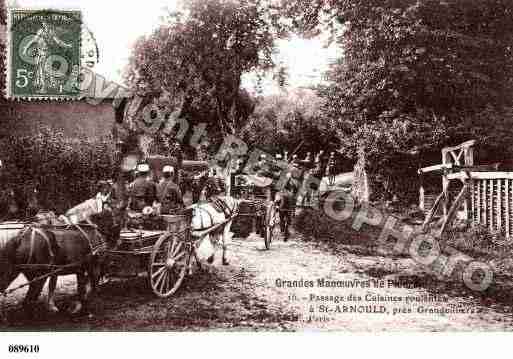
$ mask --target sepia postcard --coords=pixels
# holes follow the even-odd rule
[[[1,348],[10,357],[41,355],[45,333],[101,332],[200,333],[263,333],[292,332],[300,338],[310,332],[509,332],[513,327],[513,38],[513,1],[497,0],[158,0],[145,3],[72,0],[1,0],[0,5],[1,95],[0,102],[0,329],[6,336],[21,333]],[[26,338],[21,332],[34,332],[44,336]]]

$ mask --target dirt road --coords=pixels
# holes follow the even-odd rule
[[[179,293],[169,300],[155,299],[148,289],[144,279],[112,281],[102,286],[99,297],[95,302],[95,317],[71,318],[63,314],[50,316],[43,307],[37,308],[35,318],[28,319],[16,303],[24,292],[8,297],[4,307],[9,323],[1,328],[6,330],[188,330],[298,331],[307,330],[380,331],[429,331],[508,330],[513,327],[513,319],[510,306],[488,301],[458,286],[431,280],[425,272],[408,258],[389,258],[372,255],[354,247],[325,248],[320,245],[295,239],[286,243],[277,240],[269,251],[264,251],[262,240],[252,237],[233,241],[230,250],[230,265],[222,268],[219,257],[214,265],[187,278]],[[74,277],[64,277],[59,280],[59,304],[64,308],[74,288]],[[415,288],[394,285],[389,288],[387,280],[408,278]],[[319,287],[319,280],[335,284],[338,288]],[[374,288],[381,283],[385,283],[384,288]]]
[[[259,248],[259,242],[239,242],[235,256],[240,263],[247,266],[250,272],[255,273],[256,291],[257,295],[276,305],[298,313],[300,319],[292,326],[296,330],[396,331],[427,331],[508,330],[513,327],[511,308],[497,303],[482,303],[479,296],[471,294],[465,289],[450,283],[439,283],[433,279],[409,258],[390,258],[354,253],[342,248],[335,254],[319,245],[295,241],[286,243],[276,242],[270,252],[259,252],[257,256],[250,254]],[[344,288],[334,288],[318,287],[318,279],[337,284],[344,284]],[[287,284],[299,284],[313,281],[313,288],[298,287],[288,288]],[[323,304],[332,313],[319,313],[319,309]],[[382,282],[386,284],[384,288],[375,288],[373,284]],[[247,259],[253,256],[255,260],[249,263]],[[355,284],[360,286],[356,288],[346,288]],[[397,278],[403,279],[400,286]],[[394,281],[389,288],[389,280]],[[337,295],[340,302],[335,303]],[[358,312],[351,313],[352,308]],[[395,301],[385,300],[395,298]],[[311,313],[312,306],[315,312]]]

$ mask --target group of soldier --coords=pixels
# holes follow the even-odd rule
[[[270,172],[263,172],[259,170],[262,168],[268,168],[268,166],[263,165],[267,162],[273,162],[273,160],[280,162],[285,162],[297,169],[301,169],[308,172],[314,171],[320,175],[320,177],[324,176],[328,177],[330,186],[334,184],[334,178],[336,170],[336,161],[335,152],[331,152],[329,157],[324,156],[325,151],[321,151],[314,156],[312,152],[308,152],[302,161],[296,153],[290,158],[288,152],[276,154],[274,159],[268,158],[266,154],[260,155],[259,162],[256,167],[256,172],[264,177],[269,176],[273,177],[272,171]],[[242,159],[239,162],[238,170],[242,170]],[[282,167],[277,167],[278,172]]]
[[[273,161],[280,162],[285,162],[302,174],[297,177],[293,176],[291,171],[287,172],[286,182],[278,191],[271,186],[270,197],[278,203],[280,219],[280,228],[285,242],[289,236],[288,229],[294,215],[300,190],[308,176],[314,176],[320,180],[324,176],[328,176],[328,185],[333,186],[335,181],[336,165],[335,153],[331,152],[330,156],[326,157],[323,150],[314,156],[311,152],[307,153],[305,159],[301,160],[298,155],[289,156],[288,152],[276,154],[274,158],[269,158],[264,153],[260,156],[259,161],[253,169],[259,177],[268,177],[276,180],[281,174],[281,167],[272,165]],[[301,204],[304,206],[312,200],[312,193],[314,189],[308,187],[302,195]],[[238,172],[242,172],[242,165],[239,164]]]
[[[287,151],[283,154],[276,154],[276,160],[281,161],[290,162],[291,165],[297,168],[304,168],[316,171],[321,175],[328,177],[329,185],[334,185],[336,161],[335,152],[331,152],[329,157],[327,158],[324,151],[320,151],[317,155],[313,156],[312,152],[307,152],[305,159],[301,160],[297,154],[294,154],[290,159]]]
[[[141,211],[147,207],[152,206],[157,202],[160,206],[160,214],[170,214],[182,209],[184,205],[182,193],[178,185],[174,181],[174,168],[171,166],[164,166],[162,173],[162,177],[157,184],[150,176],[150,169],[148,164],[142,164],[138,166],[135,181],[129,185],[130,205],[130,209],[137,212]]]
[[[151,214],[156,212],[160,214],[173,214],[184,208],[183,196],[179,186],[174,182],[175,169],[171,166],[165,166],[162,170],[162,177],[156,181],[152,175],[148,164],[142,163],[137,166],[135,173],[135,179],[127,185],[125,181],[112,184],[102,180],[99,185],[99,191],[97,195],[97,199],[102,205],[111,208],[115,207],[137,213]],[[124,172],[122,175],[127,176]]]

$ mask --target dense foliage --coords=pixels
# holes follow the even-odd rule
[[[328,77],[332,84],[322,90],[321,95],[326,101],[325,114],[336,122],[342,144],[341,149],[354,156],[358,146],[364,146],[370,175],[378,179],[384,187],[399,191],[405,184],[405,179],[415,178],[415,173],[406,171],[404,164],[409,163],[412,170],[423,162],[424,153],[472,138],[479,139],[480,145],[508,149],[501,154],[505,157],[511,156],[509,143],[512,137],[513,65],[512,49],[513,39],[513,2],[506,0],[322,0],[307,1],[299,0],[284,3],[285,8],[300,30],[312,33],[328,23],[336,39],[344,49],[344,55],[333,65]]]
[[[513,156],[513,148],[510,144],[513,132],[513,1],[506,0],[282,0],[280,8],[271,5],[277,1],[257,0],[184,0],[178,11],[168,14],[163,25],[136,43],[126,75],[127,83],[138,93],[160,94],[170,107],[180,103],[192,126],[205,121],[208,125],[208,140],[215,145],[228,133],[239,135],[252,147],[258,147],[273,153],[299,149],[299,153],[335,150],[354,161],[360,148],[366,156],[365,165],[376,194],[399,195],[406,200],[412,200],[418,187],[416,168],[439,162],[441,147],[473,139],[479,139],[477,162],[498,161]],[[27,179],[43,183],[51,201],[67,182],[77,183],[76,197],[82,199],[90,188],[84,178],[91,177],[91,184],[104,174],[110,157],[107,143],[83,140],[69,141],[59,134],[45,133],[33,138],[11,138],[4,140],[8,155],[8,170],[14,175],[13,183],[20,188]],[[255,72],[262,73],[274,69],[275,40],[291,26],[309,36],[328,31],[343,50],[327,74],[329,85],[318,88],[316,94],[310,90],[287,91],[280,95],[255,98],[241,87],[242,75]],[[286,86],[286,68],[280,67],[275,77]],[[88,170],[98,174],[83,177]],[[59,178],[63,178],[63,184],[53,185]],[[159,142],[167,145],[167,137]]]
[[[262,0],[193,0],[184,2],[179,11],[168,14],[166,23],[158,28],[151,36],[140,39],[134,49],[127,74],[127,80],[130,86],[138,91],[151,92],[167,91],[173,99],[184,99],[187,108],[184,112],[192,113],[213,124],[223,134],[236,132],[248,117],[248,107],[251,111],[253,106],[248,106],[241,91],[241,77],[244,73],[265,71],[273,68],[274,39],[279,33],[279,16]]]
[[[35,188],[38,192],[41,209],[54,210],[59,214],[96,194],[98,181],[111,178],[114,165],[114,150],[111,139],[93,139],[81,138],[69,139],[62,134],[49,129],[42,129],[37,135],[17,136],[11,136],[0,139],[4,168],[1,173],[3,190],[14,190],[18,201],[25,201],[31,197]]]
[[[259,98],[254,113],[242,131],[243,138],[250,147],[258,147],[270,153],[284,152],[288,151],[290,155],[297,149],[297,154],[304,154],[309,151],[314,152],[334,150],[339,146],[335,131],[325,119],[322,113],[323,100],[312,90],[303,89]]]

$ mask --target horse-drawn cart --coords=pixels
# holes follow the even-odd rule
[[[196,251],[204,239],[208,238],[209,234],[223,227],[226,223],[210,224],[209,229],[193,230],[193,217],[198,206],[194,205],[178,214],[172,215],[159,215],[153,218],[152,223],[157,225],[155,230],[131,229],[122,231],[116,248],[105,251],[105,261],[106,267],[105,272],[108,277],[134,277],[146,272],[148,283],[155,295],[162,298],[171,297],[179,288],[188,272],[192,274],[194,262],[200,267],[200,262]],[[208,170],[208,163],[199,161],[186,161],[183,166],[187,173]],[[161,172],[164,165],[169,163],[168,158],[150,158],[151,168],[156,173]]]
[[[250,219],[252,229],[258,234],[263,237],[266,249],[270,249],[272,241],[278,236],[279,226],[279,212],[274,199],[271,179],[255,176],[250,176],[243,174],[233,175],[230,196],[240,199],[238,217],[245,217]]]
[[[192,264],[191,260],[195,255],[196,243],[198,238],[192,236],[191,229],[191,214],[161,216],[167,225],[166,231],[130,230],[122,231],[116,249],[109,249],[105,251],[105,276],[110,277],[127,277],[136,276],[146,271],[149,285],[156,296],[164,298],[171,296],[177,291],[184,279],[188,269],[191,270]]]
[[[211,233],[219,230],[227,223],[220,223],[203,230],[192,230],[192,210],[187,210],[181,215],[161,215],[167,226],[165,230],[152,231],[148,230],[128,229],[121,232],[118,242],[114,248],[106,248],[105,245],[96,247],[94,252],[101,264],[102,275],[108,278],[128,278],[146,274],[149,286],[155,295],[161,298],[167,298],[173,295],[179,288],[187,274],[191,274],[195,263],[201,268],[197,252],[200,243]],[[83,225],[59,226],[43,226],[36,224],[18,222],[0,223],[0,239],[4,238],[4,242],[18,235],[29,228],[39,232],[39,228],[51,230],[70,231],[83,236],[85,240],[90,242],[90,237],[83,229]],[[23,287],[36,282],[45,282],[50,276],[66,274],[61,271],[75,263],[64,265],[54,264],[39,264],[33,263],[26,266],[34,266],[45,273],[26,283],[3,293],[5,295]],[[75,266],[80,266],[83,262],[77,262]]]

